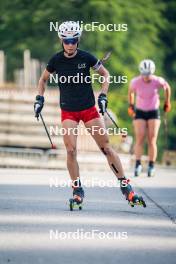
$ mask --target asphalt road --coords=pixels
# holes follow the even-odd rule
[[[157,168],[157,177],[151,178],[146,178],[144,174],[139,178],[131,181],[134,186],[136,191],[142,194],[147,204],[147,208],[138,207],[132,208],[127,204],[118,187],[109,187],[117,183],[111,172],[83,172],[82,177],[84,181],[86,196],[83,210],[70,212],[68,204],[68,200],[71,196],[71,189],[68,187],[64,187],[68,179],[68,173],[64,171],[22,170],[16,169],[0,169],[0,263],[30,264],[49,263],[67,263],[71,264],[86,263],[95,264],[103,263],[125,263],[136,264],[140,263],[144,264],[152,263],[169,264],[176,263],[176,170]],[[132,176],[129,172],[126,176]]]

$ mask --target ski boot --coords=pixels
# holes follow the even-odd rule
[[[148,166],[148,177],[151,177],[155,175],[155,170],[154,166]]]
[[[69,199],[70,211],[73,211],[73,209],[78,208],[80,210],[82,210],[82,207],[84,195],[84,191],[82,187],[75,187],[77,188],[73,188],[73,198]]]
[[[138,196],[133,190],[131,184],[130,186],[129,181],[131,180],[124,178],[120,180],[120,187],[123,195],[125,195],[126,199],[132,208],[133,207],[136,205],[139,205],[144,207],[145,209],[146,205],[145,201],[144,201],[142,196]]]
[[[137,177],[141,174],[142,170],[142,166],[140,163],[139,165],[135,167],[135,169],[134,176]]]

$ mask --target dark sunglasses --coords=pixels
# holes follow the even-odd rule
[[[78,38],[70,38],[68,39],[63,39],[64,44],[69,45],[69,44],[76,45],[74,44],[78,43]]]

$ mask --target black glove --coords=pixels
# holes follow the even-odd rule
[[[98,112],[102,114],[103,116],[104,114],[105,113],[107,108],[108,102],[106,95],[107,94],[101,93],[98,97],[98,104],[100,111]]]
[[[36,102],[35,100],[34,107],[35,117],[37,117],[38,118],[40,113],[41,113],[44,103],[44,97],[39,95],[36,96]]]

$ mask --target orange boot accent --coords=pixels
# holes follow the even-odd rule
[[[79,202],[83,201],[82,200],[82,198],[80,196],[76,195],[74,195],[73,199]]]
[[[133,201],[133,198],[135,194],[134,195],[134,191],[131,191],[128,196],[128,200],[131,201]]]

